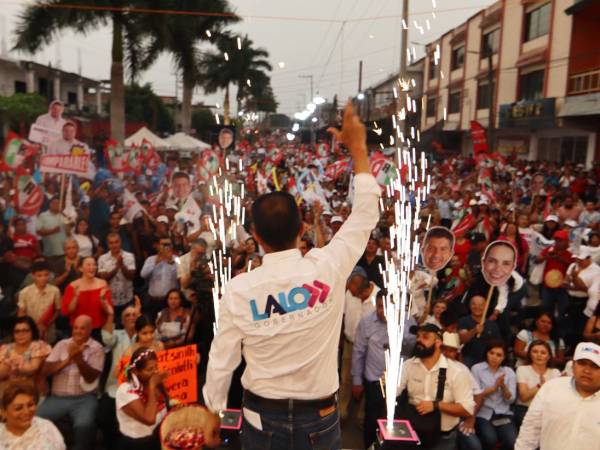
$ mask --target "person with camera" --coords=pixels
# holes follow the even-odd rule
[[[195,275],[200,275],[197,271],[199,270],[203,273],[204,266],[207,266],[207,255],[206,257],[207,244],[205,240],[201,238],[197,238],[191,242],[190,251],[179,258],[177,266],[177,277],[184,294],[192,302],[196,301],[196,291],[194,288]]]
[[[161,237],[158,243],[158,253],[147,258],[141,270],[141,277],[147,280],[148,286],[146,301],[143,307],[143,311],[154,321],[158,313],[167,306],[166,301],[167,293],[172,289],[178,289],[177,270],[172,242],[168,237]]]
[[[441,329],[433,324],[424,324],[410,330],[416,334],[415,356],[404,363],[398,393],[401,397],[396,412],[397,416],[410,420],[422,443],[422,448],[430,450],[454,450],[456,446],[458,425],[461,417],[466,418],[473,414],[475,405],[472,380],[468,370],[465,366],[444,356],[441,350],[443,342]]]

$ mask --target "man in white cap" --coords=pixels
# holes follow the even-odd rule
[[[581,342],[577,347],[574,354],[573,377],[561,377],[545,382],[534,398],[528,410],[515,445],[515,450],[558,450],[575,449],[596,450],[600,449],[600,427],[598,423],[600,407],[600,345],[589,342]]]
[[[582,333],[588,318],[584,313],[589,301],[596,302],[596,296],[592,286],[600,280],[600,266],[593,262],[589,251],[585,246],[580,246],[579,250],[575,254],[575,261],[568,268],[566,274],[566,285],[569,298],[568,309],[567,313],[569,319],[568,323],[564,325],[567,330],[565,338],[567,345],[571,345],[571,349],[581,339]],[[595,305],[592,305],[592,312]]]

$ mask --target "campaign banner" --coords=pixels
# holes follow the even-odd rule
[[[389,160],[385,158],[381,157],[377,157],[372,159],[370,165],[371,171],[377,182],[381,188],[384,188],[392,183],[398,176],[398,171],[395,165]]]
[[[185,346],[157,352],[158,367],[160,371],[166,371],[170,374],[163,384],[170,399],[176,399],[182,403],[195,403],[197,400],[197,373],[196,369],[197,361],[197,354],[196,345]]]
[[[472,136],[474,154],[482,153],[488,152],[488,146],[486,134],[486,130],[479,122],[475,121],[470,121],[471,133],[471,138]]]
[[[42,155],[40,161],[40,168],[41,172],[50,173],[70,174],[79,175],[85,175],[88,173],[89,155],[85,154],[79,155],[51,154]]]
[[[44,193],[41,187],[37,183],[34,176],[28,175],[18,176],[14,199],[15,208],[18,214],[29,216],[34,216],[39,212],[44,200]]]

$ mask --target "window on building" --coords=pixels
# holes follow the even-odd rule
[[[429,60],[428,67],[428,79],[431,80],[435,79],[437,76],[437,65],[436,67],[434,58],[430,58]]]
[[[466,47],[462,46],[456,48],[452,50],[451,61],[451,70],[455,70],[460,68],[463,67],[464,63],[465,52],[465,48]]]
[[[48,79],[39,76],[38,81],[38,93],[41,95],[45,96],[49,96],[50,95],[49,88],[49,84]]]
[[[451,92],[449,96],[448,107],[448,114],[459,113],[460,111],[461,95],[461,91],[454,91],[456,92]]]
[[[480,81],[478,85],[477,96],[477,109],[488,109],[490,105],[490,95],[489,84],[486,79],[486,81]],[[495,86],[495,82],[492,85],[492,92],[494,92]]]
[[[551,3],[547,3],[527,13],[525,19],[525,41],[529,41],[545,35],[549,33],[550,25]]]
[[[426,116],[429,117],[435,117],[436,113],[436,98],[434,97],[428,96],[426,106]]]
[[[26,82],[20,81],[15,81],[14,83],[14,87],[15,93],[26,93],[27,91],[27,87]]]
[[[485,58],[491,55],[498,53],[500,40],[500,29],[495,29],[495,30],[488,32],[484,34],[482,39],[481,58]]]
[[[586,163],[587,156],[588,138],[585,136],[564,136],[566,137],[546,138],[540,138],[538,141],[538,160],[553,162],[563,164],[567,163],[582,164]]]
[[[543,97],[544,73],[544,69],[536,71],[521,75],[520,80],[520,100],[534,100],[539,99]]]
[[[70,105],[77,105],[77,93],[75,92],[69,91],[67,94],[67,103]]]

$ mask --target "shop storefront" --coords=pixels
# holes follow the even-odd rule
[[[499,150],[506,154],[514,150],[523,159],[548,161],[563,164],[568,162],[590,166],[594,160],[596,145],[596,131],[574,120],[564,118],[560,112],[564,111],[570,99],[566,99],[565,104],[558,111],[556,98],[545,98],[500,105],[499,129],[497,133],[497,142]]]

